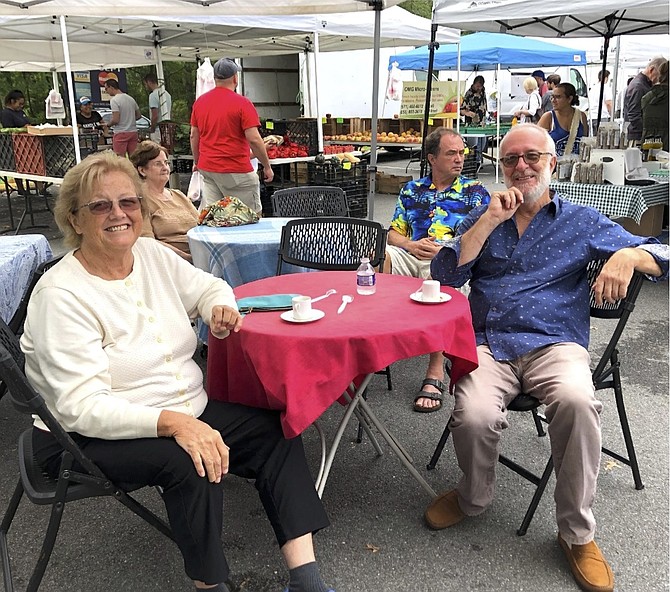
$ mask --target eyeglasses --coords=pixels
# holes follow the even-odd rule
[[[89,208],[90,212],[95,215],[105,215],[111,212],[114,203],[118,203],[119,208],[125,212],[137,211],[140,207],[142,196],[134,196],[119,199],[115,201],[107,200],[102,200],[92,201],[82,205],[72,210],[73,214],[85,207]]]
[[[522,154],[512,154],[500,157],[500,162],[506,167],[510,168],[516,166],[521,157],[528,164],[535,164],[540,161],[541,157],[545,155],[552,155],[552,153],[550,152],[529,151]]]
[[[453,158],[457,156],[457,155],[462,156],[469,154],[469,148],[466,148],[462,150],[448,150],[444,152],[444,155],[448,157],[449,158]]]
[[[559,95],[553,94],[550,96],[550,100],[556,100],[565,98],[565,96],[563,95]]]
[[[151,163],[151,166],[153,166],[157,168],[170,167],[170,162],[166,160],[162,161],[155,161]]]

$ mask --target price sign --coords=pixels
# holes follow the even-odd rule
[[[272,121],[266,121],[266,129],[270,130],[274,130],[274,122]]]

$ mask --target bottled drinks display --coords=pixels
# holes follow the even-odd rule
[[[374,269],[370,263],[369,258],[365,257],[361,257],[361,263],[357,270],[357,275],[356,279],[357,283],[357,293],[363,295],[370,295],[375,293],[376,289],[376,277]]]

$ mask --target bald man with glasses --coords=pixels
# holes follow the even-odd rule
[[[613,301],[624,296],[634,271],[641,271],[654,281],[668,277],[668,247],[651,238],[636,237],[592,208],[570,204],[548,188],[556,160],[554,142],[545,130],[532,123],[515,126],[502,140],[499,152],[507,190],[493,192],[490,204],[473,210],[460,226],[456,237],[448,242],[432,260],[430,273],[443,284],[458,287],[470,280],[470,302],[478,347],[479,367],[455,385],[451,433],[462,477],[456,488],[437,496],[425,511],[426,523],[433,529],[446,528],[484,512],[493,500],[500,435],[507,425],[506,406],[522,390],[545,404],[556,477],[555,499],[559,542],[579,587],[590,592],[611,592],[614,588],[614,574],[594,540],[596,524],[592,510],[601,455],[600,402],[596,400],[589,365],[589,304],[586,268],[591,259],[609,259],[593,286],[596,301]]]

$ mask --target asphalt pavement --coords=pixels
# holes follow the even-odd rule
[[[325,580],[339,592],[578,591],[557,542],[551,481],[527,534],[521,538],[515,534],[534,490],[530,484],[500,465],[495,501],[483,515],[469,519],[446,531],[434,532],[426,529],[421,516],[430,499],[388,449],[378,458],[367,438],[357,445],[355,421],[343,437],[323,498],[332,526],[315,536],[317,555]],[[620,345],[625,398],[645,488],[635,491],[630,469],[603,455],[595,507],[598,523],[597,540],[613,568],[617,591],[663,592],[669,588],[668,285],[645,283]],[[54,553],[40,590],[44,592],[133,591],[151,592],[192,590],[176,547],[113,500],[95,499],[67,504]],[[413,456],[420,472],[437,491],[455,486],[460,473],[449,441],[436,471],[424,469],[448,418],[454,400],[448,397],[441,412],[420,415],[411,411],[412,399],[423,377],[427,357],[399,361],[392,366],[394,389],[388,393],[384,376],[374,377],[369,392],[369,404]],[[252,484],[230,476],[225,481],[225,523],[222,537],[237,591],[281,592],[288,578],[276,543]],[[24,589],[48,519],[48,510],[23,501],[9,535],[16,589]],[[16,413],[5,396],[0,402],[0,512],[4,512],[17,478],[17,437],[30,420]],[[548,438],[538,438],[529,415],[510,413],[510,428],[503,434],[502,452],[541,472],[550,448]],[[612,393],[601,391],[604,442],[611,448],[622,450],[623,444]],[[591,352],[601,352],[607,340],[609,321],[595,321],[592,327]],[[334,404],[320,420],[327,437],[333,436],[344,409]],[[396,196],[379,196],[375,203],[375,219],[388,224]],[[310,464],[316,473],[319,457],[317,433],[311,429],[303,435]],[[37,221],[50,224],[46,229],[24,228],[24,232],[45,231],[57,253],[63,249],[49,214],[39,214]],[[163,507],[155,490],[145,489],[137,497],[160,513]],[[406,161],[382,161],[382,167],[396,175],[405,170]],[[490,166],[482,171],[482,180],[491,187]],[[6,221],[5,198],[0,204],[0,225]],[[409,172],[419,172],[410,162]]]

